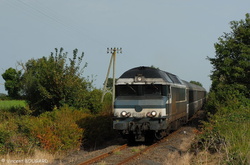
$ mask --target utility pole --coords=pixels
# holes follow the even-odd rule
[[[115,93],[115,82],[116,78],[115,78],[116,62],[116,54],[118,53],[122,53],[122,48],[107,48],[107,53],[111,53],[112,54],[111,56],[109,65],[106,77],[103,88],[103,92],[101,102],[103,102],[105,94],[111,91],[108,91],[107,86],[109,76],[111,68],[111,65],[113,65],[113,80],[112,95],[112,108],[114,107]]]

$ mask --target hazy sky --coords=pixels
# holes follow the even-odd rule
[[[117,67],[116,76],[118,77],[125,71],[131,68],[139,66],[154,66],[177,75],[182,79],[188,81],[193,80],[201,82],[206,89],[209,89],[211,82],[209,76],[212,67],[206,57],[214,57],[214,44],[224,32],[231,32],[229,21],[244,19],[246,13],[250,12],[250,0],[213,0],[208,1],[200,0],[69,0],[0,0],[0,74],[4,73],[9,67],[18,68],[17,61],[25,62],[32,58],[36,59],[44,56],[48,56],[57,48],[63,47],[66,52],[71,56],[73,49],[77,48],[81,52],[85,53],[84,61],[88,63],[88,67],[85,69],[84,76],[95,76],[94,84],[97,88],[101,88],[104,82],[110,59],[110,54],[105,53],[108,47],[122,47],[123,53],[117,55]],[[4,89],[2,76],[0,76],[0,93],[7,93]]]

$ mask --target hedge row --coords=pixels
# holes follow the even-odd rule
[[[81,145],[87,144],[90,145],[100,144],[104,141],[112,138],[114,134],[112,128],[112,118],[108,115],[95,115],[86,113],[86,111],[77,110],[70,108],[66,106],[59,109],[54,110],[51,112],[46,112],[37,117],[28,115],[20,115],[17,113],[9,112],[5,111],[1,111],[0,116],[1,123],[0,124],[0,154],[14,153],[32,154],[35,148],[47,151],[51,153],[66,152],[80,149]]]
[[[248,164],[250,161],[250,145],[249,141],[250,137],[250,100],[241,95],[239,92],[230,90],[225,90],[222,92],[217,93],[211,92],[209,95],[207,106],[207,110],[209,111],[209,122],[204,122],[204,126],[201,132],[199,132],[199,142],[203,148],[207,150],[211,153],[219,153],[223,155],[223,159],[222,162],[226,164]],[[221,96],[224,100],[222,101]]]

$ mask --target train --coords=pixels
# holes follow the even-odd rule
[[[119,131],[123,138],[127,139],[129,142],[142,141],[152,141],[152,139],[160,139],[167,135],[172,131],[177,129],[182,125],[188,122],[188,121],[196,112],[202,108],[206,100],[206,90],[202,87],[180,79],[179,77],[171,73],[153,67],[141,66],[125,71],[117,80],[115,86],[115,92],[116,90],[113,112],[113,129]]]

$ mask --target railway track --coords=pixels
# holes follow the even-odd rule
[[[61,159],[56,160],[50,165],[63,164],[77,165],[92,164],[104,165],[119,164],[124,164],[128,165],[139,164],[146,165],[150,164],[159,163],[167,164],[172,161],[182,161],[184,155],[184,160],[186,155],[193,155],[193,150],[191,149],[191,145],[195,140],[196,133],[198,128],[202,125],[201,121],[205,118],[205,111],[200,110],[193,119],[176,131],[172,133],[166,137],[162,140],[149,146],[148,146],[139,142],[140,146],[133,145],[133,146],[124,144],[126,140],[122,139],[118,139],[114,141],[114,143],[99,148],[93,151],[80,150],[79,152],[75,153]],[[183,164],[182,162],[178,164]]]
[[[179,130],[177,130],[161,140],[148,146],[143,145],[133,146],[129,146],[126,144],[125,144],[114,149],[110,151],[90,159],[79,164],[77,165],[85,165],[94,164],[100,162],[104,162],[104,164],[113,164],[122,165],[127,163],[135,159],[141,155],[152,149],[157,146],[171,138],[175,136]]]
[[[177,130],[173,132],[161,140],[157,142],[147,146],[145,144],[143,145],[138,145],[130,146],[126,144],[123,145],[109,151],[105,153],[83,162],[77,165],[96,164],[116,164],[120,165],[125,164],[133,164],[136,162],[142,161],[145,159],[151,159],[150,156],[156,157],[157,153],[165,152],[164,153],[164,159],[166,159],[166,155],[169,154],[174,151],[177,151],[181,153],[186,153],[188,148],[184,149],[183,146],[185,146],[188,142],[191,146],[191,141],[194,134],[193,132],[199,124],[199,120],[204,118],[204,113],[203,111],[199,111],[193,118],[189,120],[189,123],[185,126],[183,126]],[[184,145],[180,142],[185,141],[185,139],[186,138],[188,138]],[[160,149],[165,149],[164,152]],[[158,151],[159,149],[162,151]],[[153,157],[152,160],[154,159]]]
[[[108,152],[95,157],[79,164],[80,165],[88,165],[99,161],[115,153],[116,152],[123,150],[129,146],[126,144],[123,145],[118,147]]]

